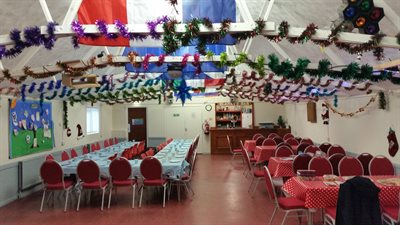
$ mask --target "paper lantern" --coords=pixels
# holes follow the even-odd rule
[[[347,3],[348,4],[343,11],[343,14],[345,21],[351,21],[354,27],[359,29],[361,33],[370,34],[374,34],[378,33],[380,29],[379,24],[380,20],[384,17],[384,12],[383,8],[377,7],[374,6],[373,0],[348,0]]]

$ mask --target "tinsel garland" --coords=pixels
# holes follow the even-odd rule
[[[67,129],[68,127],[68,103],[65,101],[63,101],[63,123],[64,129]]]
[[[167,22],[170,19],[166,16],[162,16],[153,21],[150,21],[146,22],[147,25],[150,32],[150,37],[155,40],[159,40],[161,37],[161,35],[160,34],[156,32],[156,28],[158,24],[159,25]]]
[[[342,117],[353,117],[358,114],[365,111],[367,107],[369,107],[374,101],[375,103],[376,97],[379,95],[374,95],[376,96],[371,97],[367,104],[362,107],[358,108],[356,111],[348,113],[349,112],[340,112],[327,101],[325,101],[325,103],[330,110],[334,113],[340,115]]]
[[[108,32],[107,23],[103,20],[96,20],[95,22],[95,26],[96,24],[98,30],[99,30],[101,35],[103,35],[106,39],[110,39],[112,40],[117,38],[118,36],[118,35],[114,33],[110,33]]]
[[[176,51],[179,47],[178,38],[175,31],[175,25],[179,23],[178,22],[177,20],[168,20],[163,23],[164,34],[163,37],[163,45],[162,43],[163,49],[166,54],[170,54]]]
[[[385,93],[382,91],[381,90],[378,94],[379,98],[379,109],[385,110],[387,105],[387,102],[385,97]]]
[[[152,54],[146,54],[143,60],[142,65],[144,70],[147,71],[149,66],[149,61],[150,57],[155,56]]]

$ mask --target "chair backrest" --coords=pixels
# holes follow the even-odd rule
[[[101,150],[100,143],[98,142],[95,143],[96,149],[96,151]]]
[[[294,135],[290,133],[288,133],[283,136],[283,140],[285,140],[285,141],[289,139],[294,138]]]
[[[364,175],[369,175],[369,164],[373,157],[370,153],[361,153],[357,158],[361,163],[363,165]]]
[[[143,153],[145,150],[145,143],[146,142],[142,141],[138,144],[138,153]]]
[[[302,140],[302,138],[300,137],[295,137],[295,138],[298,142],[300,144]]]
[[[360,161],[356,158],[348,156],[344,156],[340,161],[338,167],[338,171],[340,176],[360,176],[364,174],[363,167]]]
[[[91,152],[95,152],[96,150],[96,145],[97,144],[93,143],[91,145]]]
[[[109,141],[108,140],[104,140],[104,144],[103,145],[105,148],[110,146]]]
[[[118,142],[119,142],[117,137],[115,137],[114,140],[114,144],[118,144]]]
[[[139,155],[141,156],[139,157],[142,159],[144,159],[148,156],[144,153],[143,153]]]
[[[277,148],[281,146],[286,146],[289,147],[293,152],[293,150],[292,146],[285,142],[281,142],[283,143],[279,143],[276,147]]]
[[[293,155],[293,153],[292,149],[286,146],[282,146],[278,147],[275,151],[275,157],[287,157]]]
[[[319,147],[321,151],[327,154],[329,149],[332,145],[330,143],[324,142],[326,143],[322,143]]]
[[[150,148],[147,152],[146,150],[146,155],[149,156],[154,156],[155,153],[153,148]]]
[[[253,135],[252,140],[258,140],[256,139],[260,137],[263,136],[262,134],[258,133],[257,133]]]
[[[65,161],[70,159],[70,157],[66,151],[63,151],[61,154],[61,161]]]
[[[273,184],[271,175],[267,167],[268,166],[264,166],[264,174],[266,185],[267,191],[270,197],[275,204],[277,198],[274,185]]]
[[[280,137],[278,136],[274,137],[273,140],[274,140],[276,144],[279,144],[285,141]]]
[[[233,151],[230,140],[229,135],[227,135],[227,140],[230,151],[231,154],[234,154]]]
[[[52,154],[48,154],[47,156],[46,154],[45,160],[54,160],[54,158]]]
[[[99,167],[96,162],[92,160],[85,159],[81,161],[80,161],[77,167],[77,174],[80,179],[84,182],[86,183],[90,183],[98,181],[100,181],[100,171]]]
[[[305,152],[305,149],[312,144],[307,143],[301,143],[297,146],[297,150],[298,154],[300,152]]]
[[[296,146],[300,144],[299,143],[295,138],[290,138],[286,140],[285,139],[285,143],[289,144],[290,145]]]
[[[266,137],[269,138],[273,139],[275,137],[279,136],[279,135],[275,133],[271,133]]]
[[[136,144],[132,146],[131,149],[133,156],[135,156],[139,154],[138,149],[138,144]]]
[[[336,153],[340,153],[341,154],[346,155],[345,150],[339,145],[332,145],[328,150],[327,154],[328,156],[328,157]]]
[[[114,145],[114,141],[113,138],[110,138],[109,141],[108,141],[110,146]]]
[[[249,157],[248,152],[245,148],[243,144],[242,140],[240,140],[242,151],[242,152],[244,159],[245,162],[247,167],[248,167],[248,170],[251,171],[252,169],[251,170],[251,165]]]
[[[130,149],[126,149],[121,153],[121,157],[123,157],[129,160],[131,159],[131,156]]]
[[[312,140],[309,138],[302,138],[301,142],[299,143],[310,143],[308,144],[313,145],[314,144]]]
[[[339,175],[338,167],[340,160],[346,155],[344,155],[340,153],[337,153],[332,155],[327,159],[329,160],[331,164],[333,169],[333,173],[336,175]]]
[[[311,154],[315,155],[317,151],[320,151],[320,148],[314,145],[309,145],[309,147],[308,145],[304,151],[304,153],[313,153]]]
[[[71,149],[70,155],[71,153],[71,158],[74,158],[78,156],[78,155],[75,149]]]
[[[85,155],[83,154],[88,154],[89,152],[88,148],[85,144],[82,149],[82,154]]]
[[[369,172],[371,176],[376,175],[394,175],[395,173],[395,171],[392,163],[389,159],[384,156],[380,155],[377,156],[376,156],[370,161],[369,168]]]
[[[113,160],[112,161],[109,166],[109,171],[110,175],[113,180],[121,180],[119,181],[127,180],[131,177],[132,169],[132,168],[128,160],[124,158],[120,157],[121,158],[116,158]]]
[[[308,168],[309,163],[312,158],[312,156],[303,153],[296,156],[293,161],[292,165],[294,173],[297,173],[298,170],[307,170]]]
[[[57,161],[53,160],[47,160],[43,162],[40,168],[40,175],[42,180],[44,184],[56,184],[62,182],[63,182],[63,172],[62,168],[58,163]]]
[[[262,142],[266,139],[262,136],[261,136],[257,138],[256,141],[256,146],[260,146],[264,143]]]
[[[276,144],[274,140],[269,138],[268,138],[264,140],[262,144],[262,146],[276,146]]]
[[[310,160],[308,168],[310,170],[315,170],[315,175],[318,176],[322,176],[326,174],[333,174],[333,169],[331,164],[327,158],[321,157],[314,157]]]
[[[147,180],[154,180],[161,179],[162,177],[162,166],[160,162],[157,158],[151,156],[143,159],[140,166],[140,170],[143,177]]]

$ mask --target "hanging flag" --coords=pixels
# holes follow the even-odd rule
[[[83,0],[78,12],[78,19],[81,24],[95,24],[96,20],[102,20],[109,24],[114,24],[115,20],[119,20],[124,24],[144,24],[147,22],[152,21],[162,16],[167,16],[175,19],[179,21],[187,21],[193,18],[209,17],[214,22],[219,22],[226,18],[230,18],[233,22],[236,21],[236,7],[235,0],[178,0],[175,9],[167,0]],[[130,41],[121,37],[111,40],[101,37],[94,40],[88,39],[80,39],[81,44],[104,46],[139,46],[143,47],[150,46],[161,46],[161,41],[150,40],[150,38],[144,41]],[[224,41],[234,45],[234,40],[228,35]]]

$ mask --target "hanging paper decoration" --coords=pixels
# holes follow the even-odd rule
[[[328,125],[329,123],[329,108],[326,103],[322,103],[322,108],[321,117],[324,125]]]
[[[186,101],[186,99],[192,100],[191,99],[191,94],[189,92],[191,89],[191,87],[188,87],[185,79],[182,79],[179,86],[177,90],[176,97],[177,95],[176,102],[179,98],[180,99],[183,107]]]
[[[361,33],[370,34],[374,34],[378,33],[380,29],[379,24],[380,20],[384,17],[384,12],[383,8],[379,7],[375,7],[373,0],[352,0],[348,2],[347,7],[343,10],[343,14],[345,21],[350,21],[355,28],[358,28]]]
[[[70,137],[72,133],[70,128],[67,128],[66,133],[67,137]]]
[[[368,107],[374,102],[375,102],[378,95],[374,95],[376,96],[371,97],[367,104],[362,107],[361,107],[357,110],[353,112],[347,113],[343,112],[339,112],[336,108],[337,107],[332,107],[332,105],[327,101],[325,101],[325,103],[332,112],[341,116],[342,117],[353,117],[358,114],[364,112],[367,108]]]
[[[395,156],[397,152],[399,147],[397,139],[395,132],[395,131],[390,128],[389,131],[387,138],[388,140],[389,145],[388,149],[389,155],[393,157]]]
[[[66,101],[63,101],[63,123],[64,129],[67,129],[68,127],[68,105]]]
[[[79,140],[83,138],[84,138],[84,136],[81,125],[79,124],[77,124],[76,128],[77,126],[77,140]]]

